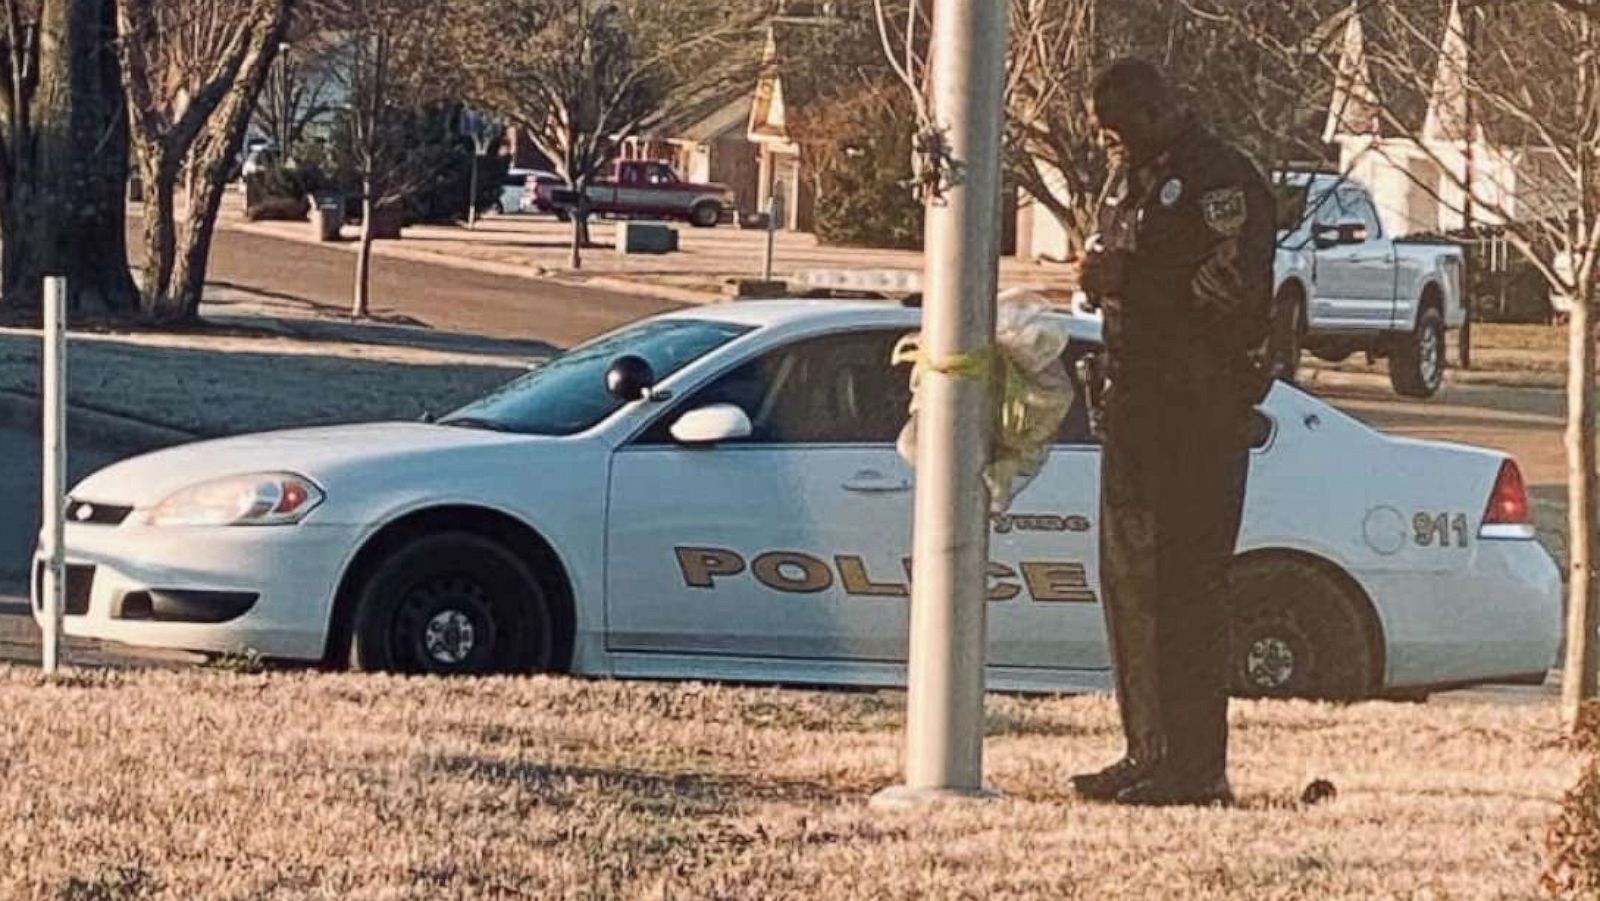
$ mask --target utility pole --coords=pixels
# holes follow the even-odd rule
[[[1001,0],[935,0],[932,33],[932,118],[943,139],[936,163],[944,171],[943,184],[929,195],[925,229],[925,299],[921,349],[926,356],[919,409],[904,784],[880,792],[874,803],[884,807],[916,806],[941,799],[982,796],[989,498],[982,476],[989,457],[994,414],[992,367],[984,366],[993,348],[998,275],[1001,127],[1009,5]]]

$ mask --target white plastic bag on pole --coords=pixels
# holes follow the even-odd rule
[[[997,417],[989,463],[984,473],[992,512],[1006,512],[1012,501],[1044,466],[1059,426],[1070,411],[1074,399],[1071,382],[1062,358],[1070,337],[1065,317],[1048,315],[1051,306],[1038,294],[1025,289],[1010,289],[997,296],[996,344],[989,350],[940,361],[929,360],[920,348],[920,334],[908,335],[897,344],[893,359],[896,364],[912,364],[910,419],[899,436],[897,447],[902,457],[915,466],[918,399],[918,388],[922,373],[930,369],[955,376],[991,380]]]

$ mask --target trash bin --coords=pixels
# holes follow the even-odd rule
[[[313,213],[313,223],[320,241],[326,242],[339,240],[345,213],[344,197],[336,194],[323,194],[316,197],[316,207]]]

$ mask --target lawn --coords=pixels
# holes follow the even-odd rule
[[[1149,811],[1076,803],[1062,789],[1068,773],[1106,762],[1119,748],[1110,699],[990,697],[986,769],[1002,800],[909,814],[869,810],[866,799],[897,776],[903,695],[541,678],[449,681],[300,673],[247,675],[210,671],[82,671],[51,685],[30,669],[0,666],[0,899],[632,899],[1215,898],[1536,897],[1546,830],[1579,762],[1558,740],[1554,705],[1239,703],[1233,713],[1237,809]],[[1337,798],[1308,808],[1297,801],[1304,785],[1319,777],[1337,785]]]

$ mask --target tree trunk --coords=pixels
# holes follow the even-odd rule
[[[191,321],[198,318],[205,287],[209,256],[217,218],[226,189],[226,175],[216,170],[223,167],[225,160],[205,159],[190,166],[190,190],[187,196],[187,213],[176,251],[169,287],[169,307],[178,321]]]
[[[368,317],[370,308],[369,297],[371,262],[373,239],[372,229],[376,208],[369,189],[362,202],[363,215],[357,259],[353,302],[351,314],[353,318],[361,319]]]
[[[7,303],[36,308],[41,294],[40,280],[44,274],[62,274],[68,277],[69,306],[76,315],[97,318],[124,315],[137,308],[137,291],[129,274],[124,228],[128,158],[128,136],[118,62],[114,51],[115,17],[111,0],[45,0],[40,16],[40,79],[32,101],[31,188],[16,191],[4,240]]]
[[[1565,664],[1563,668],[1562,712],[1564,725],[1569,733],[1576,727],[1581,705],[1597,695],[1596,627],[1600,625],[1600,605],[1593,548],[1600,521],[1596,505],[1596,438],[1595,387],[1596,341],[1592,322],[1596,291],[1593,279],[1580,279],[1569,324],[1569,357],[1566,446],[1568,465],[1569,538],[1569,574]]]
[[[590,215],[590,207],[587,195],[588,177],[582,177],[575,180],[574,189],[576,194],[574,205],[571,212],[572,224],[572,233],[569,264],[571,269],[578,270],[582,268],[582,249],[588,246],[590,237],[588,223]]]
[[[174,308],[171,292],[176,249],[176,227],[175,193],[178,174],[175,166],[168,163],[164,153],[156,152],[149,155],[140,167],[144,189],[144,202],[142,236],[144,256],[141,272],[140,314],[145,318],[165,322],[181,319],[181,311]]]

